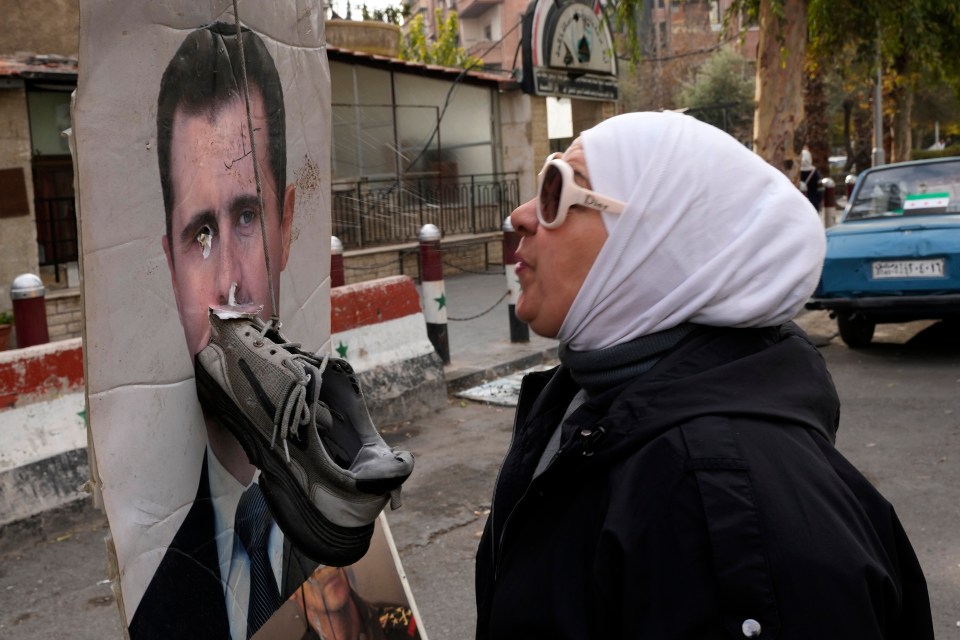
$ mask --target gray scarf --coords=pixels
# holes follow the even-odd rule
[[[561,343],[558,350],[559,359],[563,365],[569,369],[572,377],[589,395],[617,386],[650,370],[660,359],[694,329],[695,325],[687,323],[662,331],[639,337],[631,341],[592,351],[574,351],[565,343]]]

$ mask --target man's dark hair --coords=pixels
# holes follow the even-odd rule
[[[203,114],[213,120],[223,106],[235,99],[244,100],[240,58],[240,48],[235,25],[216,23],[190,33],[173,56],[162,77],[157,107],[157,144],[160,175],[166,216],[166,234],[171,238],[174,189],[170,173],[171,140],[175,113],[179,110],[185,115],[195,116]],[[283,192],[286,185],[285,117],[282,88],[275,64],[260,37],[244,28],[242,34],[246,69],[252,97],[254,90],[259,90],[267,117],[268,161],[277,188],[278,208],[282,217]]]

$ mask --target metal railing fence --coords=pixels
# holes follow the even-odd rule
[[[78,238],[75,202],[73,197],[58,197],[54,198],[36,198],[35,203],[39,266],[54,266],[78,260]],[[57,277],[59,282],[59,269],[56,269]]]
[[[336,181],[333,186],[332,206],[333,234],[338,237],[346,248],[354,248],[416,241],[420,228],[428,223],[437,225],[444,236],[499,231],[506,216],[519,205],[519,179],[516,173],[478,174],[454,176],[426,175],[408,175],[398,179],[376,180]]]

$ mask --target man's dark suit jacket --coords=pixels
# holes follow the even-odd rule
[[[187,516],[170,545],[143,596],[129,627],[130,640],[168,639],[187,640],[214,640],[230,637],[230,628],[219,569],[219,559],[216,541],[214,510],[210,495],[206,455],[205,454],[196,498]],[[317,564],[293,550],[285,538],[283,553],[283,584],[281,601],[285,601],[312,573]]]

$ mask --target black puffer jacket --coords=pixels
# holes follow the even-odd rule
[[[927,589],[919,564],[891,505],[833,447],[840,403],[821,356],[801,331],[790,324],[772,329],[697,329],[645,375],[591,399],[573,414],[564,427],[560,450],[547,469],[531,482],[532,473],[549,436],[578,388],[564,367],[524,379],[513,440],[497,481],[492,508],[477,555],[478,638],[680,639],[742,638],[758,631],[760,638],[818,639],[933,638]]]

